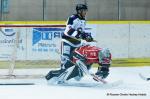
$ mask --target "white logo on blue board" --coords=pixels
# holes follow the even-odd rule
[[[63,28],[33,28],[33,32],[32,45],[34,45],[40,41],[43,40],[53,40],[55,38],[61,38],[61,36],[65,29]]]

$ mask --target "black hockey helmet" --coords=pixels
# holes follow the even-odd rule
[[[78,4],[77,3],[76,8],[77,13],[79,10],[88,10],[88,9],[87,5],[83,4]]]

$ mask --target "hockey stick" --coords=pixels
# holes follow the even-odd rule
[[[140,78],[146,81],[149,81],[150,79],[150,78],[147,78],[140,73],[139,74]]]
[[[0,87],[2,85],[6,86],[7,85],[35,85],[35,83],[26,83],[22,82],[24,83],[20,82],[22,83],[18,82],[20,83],[16,82],[18,83],[0,83]]]
[[[107,84],[107,81],[104,80],[93,73],[90,73],[85,65],[82,61],[78,60],[76,62],[82,71],[87,75],[93,76],[91,77],[98,82],[102,82],[103,84]]]

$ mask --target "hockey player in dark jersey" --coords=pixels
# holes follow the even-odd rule
[[[86,20],[85,17],[88,10],[88,9],[87,5],[83,4],[77,4],[76,9],[77,14],[74,14],[68,18],[66,26],[66,28],[63,35],[62,36],[61,53],[61,69],[59,70],[50,71],[46,76],[47,81],[48,80],[54,77],[59,77],[62,81],[72,79],[70,78],[75,78],[76,80],[80,80],[82,78],[83,74],[82,70],[77,65],[77,64],[72,61],[73,59],[73,51],[77,48],[85,44],[86,44],[86,40],[88,39],[88,41],[93,41],[93,39],[91,35],[88,35],[87,37],[87,33],[85,31]],[[104,76],[103,74],[102,76],[108,77],[106,76],[110,73],[108,73],[108,69],[107,68],[107,72]],[[81,57],[83,64],[85,60],[84,57],[81,56]],[[98,70],[97,75],[102,75],[101,74],[100,70],[99,72]],[[105,71],[105,68],[104,69]]]
[[[85,17],[88,9],[86,5],[82,4],[78,4],[76,7],[76,10],[77,14],[74,14],[68,18],[66,28],[62,37],[62,61],[61,59],[62,65],[61,65],[62,67],[60,68],[65,69],[63,68],[68,68],[69,64],[68,66],[65,66],[64,64],[66,61],[66,59],[72,60],[73,56],[74,55],[71,55],[73,50],[78,47],[80,47],[83,43],[85,41],[81,40],[83,39],[83,35],[85,34],[85,26],[86,24]]]

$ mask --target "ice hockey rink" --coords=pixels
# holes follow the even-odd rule
[[[48,84],[46,80],[44,78],[34,79],[0,79],[0,99],[121,99],[150,99],[150,81],[146,81],[142,79],[139,77],[139,73],[143,73],[142,74],[147,77],[150,77],[150,71],[149,73],[150,68],[149,66],[146,66],[142,67],[111,67],[110,70],[110,74],[108,78],[105,80],[109,82],[108,86],[100,83],[101,84],[96,83],[91,77],[87,76],[86,76],[79,82],[72,80],[69,82],[69,85],[56,85]],[[29,75],[30,74],[35,73],[40,73],[44,75],[50,70],[48,69],[38,69],[34,70],[28,70]],[[34,83],[34,85],[2,85],[4,84],[8,84],[10,83]],[[113,86],[109,86],[115,82],[119,82],[119,83]],[[19,71],[15,70],[16,75]],[[4,73],[3,70],[0,70],[1,73]],[[96,69],[93,69],[92,72],[96,71]],[[20,72],[24,73],[22,69]]]

